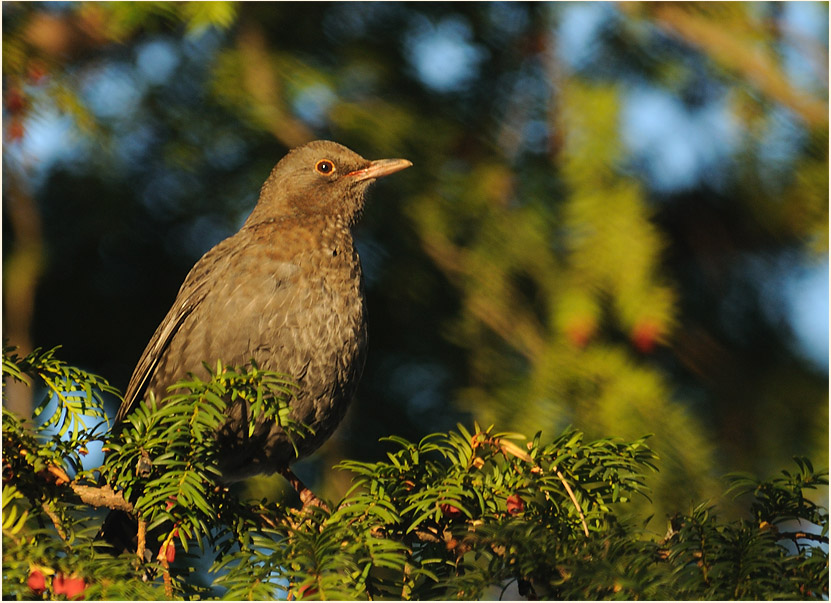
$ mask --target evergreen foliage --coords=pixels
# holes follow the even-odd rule
[[[303,3],[163,2],[3,3],[4,175],[4,326],[11,342],[25,350],[64,342],[66,358],[123,383],[192,264],[210,246],[239,227],[274,162],[290,148],[316,138],[336,139],[368,157],[403,156],[415,164],[393,184],[378,183],[356,236],[365,268],[372,341],[360,392],[342,430],[319,452],[320,467],[344,458],[377,458],[379,436],[392,433],[412,439],[474,421],[513,432],[557,434],[574,424],[591,440],[611,434],[630,440],[649,432],[663,471],[645,476],[653,502],[632,501],[661,517],[692,501],[718,497],[718,474],[737,468],[769,475],[796,453],[828,465],[827,371],[805,359],[792,330],[795,298],[799,271],[820,269],[828,250],[828,110],[826,21],[827,3]],[[26,387],[7,397],[23,417],[31,414]],[[330,471],[320,490],[335,499],[347,489]],[[443,87],[430,78],[431,69],[446,77]],[[53,295],[52,291],[84,291],[84,295]]]
[[[3,409],[3,599],[57,598],[116,599],[200,598],[255,599],[465,599],[498,596],[511,588],[530,598],[760,599],[779,598],[821,599],[828,596],[828,509],[811,501],[811,491],[827,485],[827,472],[815,470],[806,458],[796,459],[797,468],[763,482],[746,475],[731,475],[730,493],[747,497],[747,518],[723,522],[706,503],[670,518],[666,535],[651,534],[631,515],[632,500],[649,496],[644,480],[661,465],[645,438],[627,442],[614,439],[588,440],[573,428],[551,441],[478,428],[432,434],[415,443],[393,435],[386,460],[374,462],[343,461],[337,468],[352,475],[353,487],[331,510],[312,506],[302,510],[244,499],[218,482],[211,433],[220,427],[227,402],[247,401],[253,417],[268,412],[283,421],[290,384],[286,377],[254,368],[232,369],[218,364],[210,379],[185,382],[159,406],[152,400],[132,413],[120,436],[103,435],[99,426],[85,428],[82,416],[103,417],[102,393],[114,391],[104,379],[63,364],[53,350],[23,356],[4,350],[4,380],[23,380],[45,390],[56,406],[48,417],[41,410],[35,426]],[[115,556],[96,537],[102,516],[92,506],[111,506],[118,497],[158,538],[146,544],[152,554],[141,558],[127,551]],[[78,454],[96,440],[110,450],[101,468],[84,471]],[[195,569],[194,546],[207,551],[214,560],[205,585]],[[108,503],[92,494],[112,494]]]

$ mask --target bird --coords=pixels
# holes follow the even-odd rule
[[[407,159],[368,160],[339,143],[320,139],[291,150],[277,163],[261,188],[258,201],[239,231],[205,253],[188,273],[172,305],[145,348],[133,372],[115,419],[116,428],[139,402],[152,394],[161,401],[174,383],[205,371],[219,360],[230,366],[242,366],[252,362],[261,369],[283,373],[296,380],[297,390],[289,401],[290,418],[312,428],[300,441],[291,442],[283,428],[274,420],[260,420],[250,438],[241,435],[248,418],[229,411],[220,438],[219,469],[226,484],[258,474],[283,473],[299,491],[303,486],[288,466],[315,451],[330,437],[343,418],[354,395],[364,367],[367,343],[367,318],[361,262],[354,243],[353,230],[363,214],[367,190],[374,181],[412,166]]]

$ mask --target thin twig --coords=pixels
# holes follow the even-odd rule
[[[410,599],[409,586],[408,580],[409,581],[412,571],[410,563],[405,563],[403,569],[403,575],[402,586],[401,599],[402,601]]]
[[[47,502],[42,503],[42,507],[45,512],[52,522],[55,528],[57,533],[62,540],[66,541],[67,537],[66,534],[61,525],[61,520]]]
[[[163,569],[163,578],[165,590],[165,595],[168,600],[173,599],[173,587],[170,575],[169,565],[166,559],[163,559],[161,562]]]
[[[795,541],[801,539],[807,539],[822,543],[828,543],[829,539],[818,534],[809,533],[805,532],[787,532],[783,531],[779,533],[780,538],[789,538]]]
[[[172,542],[175,534],[177,530],[172,530],[168,535],[160,548],[157,559],[161,564],[163,569],[163,577],[166,597],[169,599],[173,599],[173,587],[169,569],[168,552],[168,546],[174,546]]]
[[[138,519],[137,540],[137,544],[136,553],[140,560],[144,561],[145,552],[146,546],[146,537],[147,525],[145,520]]]
[[[557,468],[555,468],[556,473],[563,484],[571,500],[578,511],[582,524],[584,533],[586,537],[589,537],[589,532],[583,511],[572,490],[561,471]]]

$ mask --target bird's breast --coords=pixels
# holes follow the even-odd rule
[[[277,348],[272,362],[279,362],[281,357],[291,357],[293,361],[288,369],[302,373],[303,387],[318,396],[324,395],[324,389],[337,390],[354,377],[354,364],[363,362],[362,356],[366,341],[366,314],[360,261],[352,245],[341,244],[334,248],[323,248],[294,259],[291,270],[280,269],[273,284],[274,290],[271,299],[263,310],[264,331],[272,333],[271,343]]]

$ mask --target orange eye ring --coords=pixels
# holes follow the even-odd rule
[[[336,169],[334,163],[330,160],[326,159],[322,159],[317,161],[315,165],[315,169],[319,174],[324,175],[329,175],[333,173]]]

